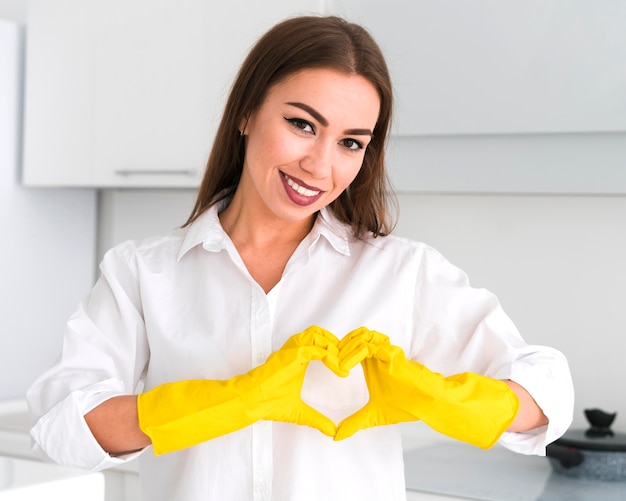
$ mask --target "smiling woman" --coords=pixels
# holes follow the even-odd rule
[[[164,236],[120,244],[105,255],[100,279],[67,325],[64,353],[57,365],[35,382],[28,395],[36,423],[31,432],[37,449],[52,460],[91,469],[109,468],[140,455],[143,496],[151,501],[222,499],[269,501],[279,499],[347,501],[364,499],[402,501],[406,498],[400,429],[393,424],[419,420],[445,435],[486,449],[497,442],[525,454],[542,454],[547,444],[562,434],[571,421],[572,389],[567,363],[560,351],[526,344],[491,292],[471,287],[464,273],[427,245],[390,235],[392,197],[387,180],[384,151],[392,110],[391,81],[380,49],[364,28],[335,17],[299,17],[279,23],[260,39],[244,62],[231,91],[192,214],[182,227]]]
[[[238,248],[250,243],[267,258],[278,242],[286,237],[297,245],[311,229],[317,212],[335,201],[353,181],[360,171],[367,147],[378,118],[380,98],[374,86],[363,77],[327,68],[319,68],[301,71],[272,86],[259,109],[252,112],[241,125],[246,142],[246,150],[241,177],[234,195],[228,206],[220,214],[220,220]],[[263,288],[268,292],[280,278],[285,263],[278,262],[274,282]],[[256,273],[247,265],[254,278]]]
[[[378,101],[369,101],[372,106],[379,106],[374,119],[362,117],[371,123],[350,123],[344,133],[347,137],[357,134],[358,143],[370,142],[362,157],[362,168],[352,184],[332,204],[333,209],[339,219],[351,225],[357,235],[370,231],[376,235],[390,233],[394,225],[390,217],[391,190],[384,162],[384,150],[390,126],[393,104],[392,87],[387,65],[380,49],[365,29],[337,18],[300,17],[278,24],[257,42],[245,60],[233,85],[214,144],[219,146],[212,150],[194,209],[187,223],[191,223],[211,204],[231,198],[243,170],[246,144],[242,134],[252,113],[259,110],[275,86],[297,77],[299,72],[323,69],[333,73],[335,79],[360,80],[377,92]],[[314,107],[311,102],[290,100],[283,103],[292,107],[291,114],[297,108],[324,127],[328,125],[327,119],[322,112],[327,106]],[[353,106],[349,111],[352,115],[363,106],[352,94],[353,88],[343,88],[343,107]],[[315,92],[318,100],[322,102],[328,97],[312,82],[308,86],[310,92]],[[298,121],[297,127],[306,129],[305,121]],[[340,88],[332,90],[339,99]],[[283,118],[299,118],[287,114]]]

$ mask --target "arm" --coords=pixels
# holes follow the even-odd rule
[[[511,380],[505,380],[505,382],[517,396],[520,404],[518,412],[514,420],[507,431],[516,432],[522,432],[548,424],[548,419],[530,394],[522,386]]]
[[[402,348],[391,344],[386,335],[360,327],[341,340],[339,354],[343,364],[342,369],[351,369],[356,363],[361,363],[369,392],[369,401],[363,408],[345,419],[339,425],[335,440],[342,440],[360,430],[375,426],[394,424],[402,422],[421,420],[435,430],[445,435],[486,449],[494,445],[503,433],[510,428],[516,417],[520,404],[518,396],[506,382],[477,374],[468,372],[447,376],[432,371],[420,363],[407,358]]]
[[[152,440],[140,430],[137,409],[137,395],[125,395],[112,398],[104,402],[86,414],[85,419],[92,433],[102,448],[111,455],[118,455],[142,449],[150,445]]]
[[[118,397],[132,394],[141,379],[150,354],[141,311],[141,298],[132,267],[118,248],[107,253],[101,265],[102,273],[91,291],[68,320],[65,330],[62,353],[56,364],[44,373],[32,384],[26,395],[33,424],[31,431],[33,452],[45,459],[63,465],[99,471],[131,459],[127,457],[111,457],[100,445],[102,437],[91,432],[102,433],[98,425],[104,423],[101,429],[112,435],[113,428],[130,421],[117,418],[123,412],[111,407]],[[102,414],[99,421],[95,419],[104,410],[117,413],[106,421],[107,414]],[[85,414],[89,414],[89,425],[85,419]],[[134,448],[137,444],[131,443],[129,448]]]
[[[443,374],[453,374],[463,371],[470,371],[507,382],[520,401],[519,413],[502,437],[501,444],[508,449],[526,454],[545,454],[545,446],[563,434],[571,422],[573,407],[573,387],[567,360],[561,352],[549,347],[526,343],[493,294],[486,290],[471,287],[467,275],[447,261],[433,249],[424,253],[417,281],[415,313],[415,333],[425,333],[415,337],[407,352],[410,359],[423,361],[426,365]],[[518,384],[509,384],[509,380]]]
[[[332,437],[337,429],[334,422],[300,400],[300,394],[308,363],[312,360],[320,360],[339,375],[347,375],[338,369],[337,346],[338,341],[329,331],[313,326],[291,338],[263,364],[245,374],[225,380],[186,380],[163,384],[137,396],[131,395],[115,396],[103,402],[84,416],[92,434],[102,448],[110,454],[116,455],[133,452],[152,444],[157,455],[186,448],[240,429],[262,419],[287,422],[314,427]]]

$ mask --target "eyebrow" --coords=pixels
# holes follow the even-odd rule
[[[321,125],[325,127],[329,124],[327,119],[316,110],[310,106],[304,103],[298,102],[289,102],[285,104],[287,104],[301,109],[305,111],[318,121]],[[344,134],[357,135],[366,135],[373,136],[373,132],[369,129],[348,129],[344,131]]]

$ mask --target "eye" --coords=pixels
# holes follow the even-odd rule
[[[303,119],[297,118],[287,118],[283,118],[295,128],[301,131],[308,133],[315,133],[315,129],[311,123]]]
[[[363,144],[360,142],[356,140],[351,138],[348,138],[341,141],[341,143],[348,149],[352,151],[359,151],[363,149]]]

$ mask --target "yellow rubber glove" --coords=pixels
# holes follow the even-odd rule
[[[302,401],[300,395],[306,369],[310,360],[320,360],[340,377],[348,373],[339,369],[338,348],[339,340],[329,332],[313,325],[301,333],[293,336],[262,365],[245,374],[226,380],[189,380],[160,385],[138,396],[138,416],[141,430],[151,438],[154,450],[157,455],[186,448],[240,429],[260,420],[274,420],[311,426],[330,436],[335,436],[336,426],[334,422]]]
[[[431,371],[420,363],[407,359],[402,349],[391,344],[388,337],[380,333],[363,328],[359,328],[346,336],[339,345],[342,368],[349,370],[358,363],[362,364],[370,396],[369,402],[361,409],[339,423],[335,440],[345,439],[360,430],[370,427],[410,421],[421,420],[437,431],[451,437],[486,449],[492,446],[509,426],[517,414],[519,403],[517,396],[504,382],[473,373],[465,373],[447,377]]]

